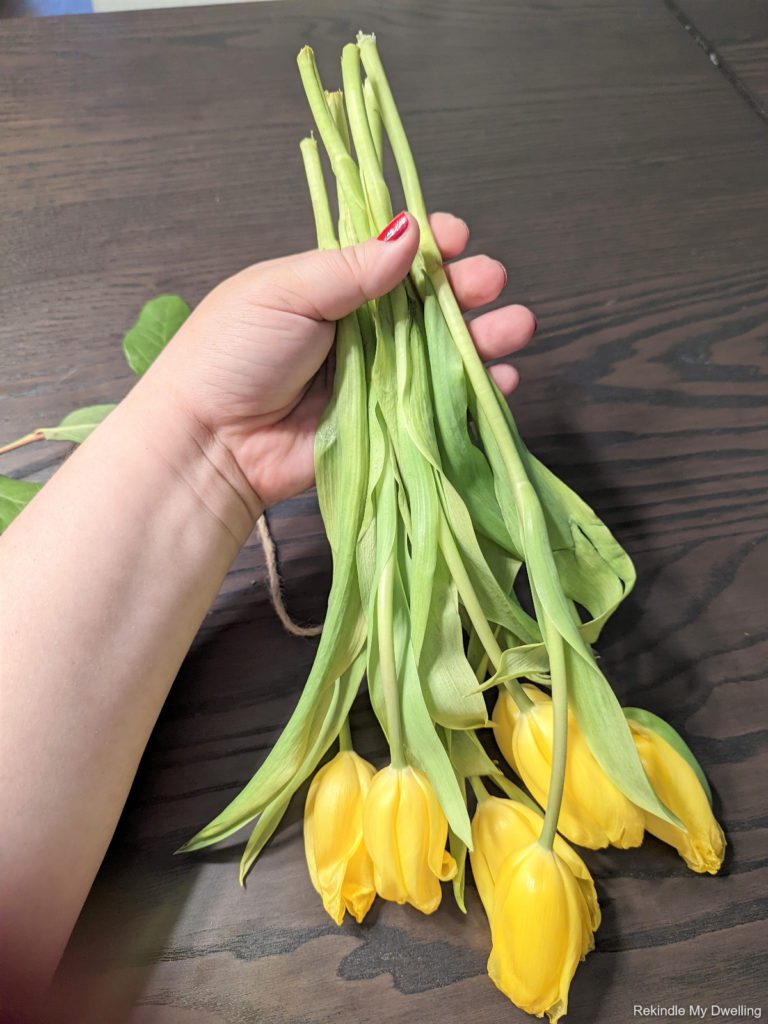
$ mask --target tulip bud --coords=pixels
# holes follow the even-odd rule
[[[569,986],[578,964],[594,946],[592,915],[580,884],[569,863],[554,850],[550,851],[535,841],[506,859],[499,871],[491,920],[492,949],[488,964],[488,973],[498,988],[519,1007],[528,1013],[540,1016],[546,1013],[553,1024],[567,1012]]]
[[[373,865],[363,842],[363,805],[376,769],[353,751],[341,751],[317,772],[311,784],[305,805],[304,828],[305,852],[312,884],[321,897],[326,911],[340,926],[347,910],[360,924],[375,899]]]
[[[625,848],[640,846],[645,828],[643,814],[610,780],[591,752],[570,710],[568,720],[568,739],[564,791],[558,826],[559,831],[577,845],[597,849],[610,845]],[[505,759],[523,780],[537,802],[546,807],[552,766],[553,744],[553,714],[551,697],[535,687],[526,683],[524,690],[534,703],[528,710],[520,711],[510,693],[501,689],[493,713],[496,740]]]
[[[412,767],[396,768],[390,765],[378,772],[373,779],[364,805],[363,824],[365,843],[373,862],[376,892],[383,898],[401,904],[408,903],[427,915],[434,912],[440,904],[442,893],[440,882],[453,878],[457,869],[455,861],[445,849],[448,829],[447,820],[428,778],[423,772]]]
[[[479,802],[472,823],[473,848],[470,857],[473,875],[488,918],[492,917],[496,884],[504,863],[540,837],[543,823],[542,815],[517,801],[495,797],[489,797]],[[600,924],[601,915],[593,880],[585,863],[565,840],[557,834],[554,840],[554,851],[570,868],[577,881],[589,911],[590,927],[593,932]]]
[[[659,798],[678,818],[686,827],[684,831],[651,814],[645,813],[645,826],[649,832],[675,848],[691,870],[702,873],[716,874],[722,864],[726,843],[722,829],[714,817],[706,794],[691,765],[675,749],[653,730],[630,720],[630,726],[641,761],[651,783]]]

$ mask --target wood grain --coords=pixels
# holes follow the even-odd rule
[[[667,0],[667,4],[685,28],[708,55],[714,67],[721,71],[752,107],[758,115],[768,122],[768,5],[762,0],[681,0]]]
[[[376,30],[433,208],[452,208],[473,226],[472,249],[502,258],[511,272],[507,298],[531,303],[542,325],[535,345],[517,361],[524,381],[513,407],[531,447],[595,506],[637,560],[640,585],[604,633],[602,663],[623,701],[655,710],[681,729],[708,772],[730,844],[724,872],[714,879],[691,876],[672,852],[650,838],[637,852],[588,854],[605,913],[596,951],[575,977],[569,1020],[624,1024],[637,1004],[766,1005],[765,579],[768,268],[768,129],[740,94],[713,67],[661,0],[616,5],[606,0],[499,1],[298,2],[1,23],[0,358],[0,432],[11,439],[80,405],[118,398],[131,386],[118,341],[147,297],[175,290],[194,303],[223,276],[255,260],[312,245],[311,223],[296,146],[310,124],[293,59],[309,40],[331,85],[341,45],[360,28]],[[61,970],[59,1003],[66,1021],[147,1024],[309,1024],[463,1020],[484,1024],[523,1020],[485,978],[488,930],[473,890],[465,919],[448,899],[431,919],[395,906],[377,906],[363,926],[330,924],[310,886],[303,861],[298,801],[242,892],[236,884],[241,838],[187,859],[172,851],[226,802],[253,773],[291,711],[312,659],[314,643],[282,635],[267,602],[256,542],[245,547],[180,673],[150,744],[111,848]],[[291,610],[306,622],[321,619],[331,564],[313,497],[307,494],[273,512]],[[43,479],[56,453],[51,447],[9,455],[5,470]],[[362,698],[352,724],[362,752],[380,757],[381,743]]]

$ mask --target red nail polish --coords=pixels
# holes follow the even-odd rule
[[[532,314],[534,323],[533,332],[534,336],[535,335],[538,329],[538,319],[535,314]]]
[[[387,242],[396,240],[402,236],[408,227],[408,217],[404,210],[396,216],[382,231],[377,237],[378,240]]]

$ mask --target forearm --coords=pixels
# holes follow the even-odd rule
[[[0,900],[5,935],[14,935],[12,959],[4,954],[5,985],[19,988],[24,973],[38,986],[54,969],[108,845],[147,740],[177,670],[230,565],[261,509],[237,479],[237,468],[183,418],[167,413],[168,396],[150,374],[65,464],[0,540],[0,705],[2,709],[0,768],[0,817],[4,825],[0,851]]]

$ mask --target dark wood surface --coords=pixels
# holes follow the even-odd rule
[[[639,851],[588,854],[605,914],[595,952],[576,975],[570,1021],[630,1022],[635,1004],[766,1006],[766,766],[765,673],[768,266],[768,126],[660,0],[368,2],[302,1],[2,23],[0,73],[0,388],[0,436],[10,439],[79,405],[119,398],[131,385],[118,340],[148,296],[175,290],[194,303],[223,276],[255,260],[311,245],[311,225],[296,145],[311,124],[293,62],[300,45],[311,41],[331,85],[341,45],[359,28],[376,31],[414,146],[429,203],[464,215],[473,228],[472,251],[489,251],[510,268],[508,298],[531,303],[542,325],[534,346],[517,361],[524,380],[513,407],[531,447],[595,506],[636,559],[640,584],[605,632],[601,657],[623,701],[659,712],[681,730],[708,771],[730,846],[721,877],[693,877],[671,851],[650,838]],[[433,918],[390,905],[378,905],[362,927],[332,925],[311,888],[304,865],[298,804],[241,891],[236,882],[241,838],[199,855],[174,859],[171,851],[222,807],[251,775],[290,712],[311,662],[314,643],[283,635],[266,600],[262,559],[254,539],[243,551],[180,674],[148,748],[117,834],[69,948],[62,974],[62,1005],[77,989],[78,1021],[143,1024],[300,1024],[524,1020],[485,978],[488,930],[474,890],[464,919],[448,897]],[[304,622],[321,618],[331,565],[314,499],[309,494],[273,511],[289,605]],[[3,471],[44,479],[56,451],[42,447],[6,458]],[[381,754],[372,718],[361,699],[352,724],[363,752]]]
[[[762,0],[666,0],[669,7],[709,56],[714,67],[724,74],[755,110],[757,114],[768,122],[768,2]]]

